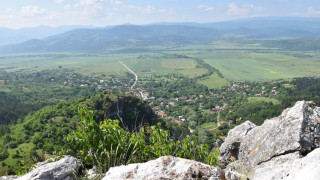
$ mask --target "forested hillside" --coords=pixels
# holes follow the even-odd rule
[[[0,157],[2,162],[0,164],[1,174],[5,174],[7,172],[10,174],[14,173],[18,169],[17,164],[23,159],[27,162],[37,161],[42,160],[50,154],[56,154],[69,146],[65,139],[67,135],[77,129],[80,122],[80,116],[78,113],[78,108],[82,103],[94,112],[94,120],[99,123],[105,119],[118,119],[120,122],[120,126],[128,130],[134,130],[146,125],[150,126],[161,122],[146,103],[135,97],[121,94],[116,92],[104,92],[88,98],[83,98],[79,100],[59,103],[54,106],[48,106],[38,111],[29,114],[19,123],[10,127],[10,132],[2,132],[3,135],[0,140]]]

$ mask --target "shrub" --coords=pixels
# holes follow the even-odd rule
[[[166,155],[171,155],[179,157],[191,159],[207,163],[211,165],[215,165],[219,154],[218,150],[211,152],[207,145],[198,145],[197,138],[194,136],[188,136],[182,141],[174,141],[170,136],[169,131],[161,128],[160,123],[158,126],[144,127],[137,132],[133,133],[126,131],[119,126],[119,121],[115,120],[105,120],[97,124],[93,119],[93,111],[89,111],[85,105],[77,109],[81,116],[81,124],[77,132],[68,135],[68,139],[72,144],[74,149],[78,150],[78,155],[85,160],[86,163],[98,166],[105,173],[110,167],[128,164],[131,163],[143,162]]]

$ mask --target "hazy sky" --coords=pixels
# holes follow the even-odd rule
[[[320,0],[0,0],[0,27],[8,27],[13,28],[30,27],[42,25],[56,26],[65,25],[86,25],[103,26],[129,23],[136,24],[144,24],[156,22],[211,22],[251,17],[266,16],[290,16],[313,17],[320,17]]]

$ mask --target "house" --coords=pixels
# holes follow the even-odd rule
[[[187,103],[191,103],[195,102],[191,99],[186,100]]]
[[[188,98],[186,97],[180,97],[177,99],[182,100],[186,100]]]
[[[155,107],[151,109],[155,110],[153,111],[158,111],[162,109],[158,106]]]
[[[174,122],[178,124],[182,124],[183,122],[179,120],[172,117],[169,117],[169,120],[170,118],[172,122]]]
[[[204,103],[200,103],[199,106],[200,107],[204,107]]]
[[[212,111],[215,112],[219,111],[221,109],[219,108],[212,108]]]
[[[205,96],[203,95],[199,95],[200,98],[203,98]]]
[[[241,117],[237,119],[236,118],[236,122],[240,122],[242,118]]]
[[[2,81],[2,83],[6,81],[4,80],[0,80],[1,83]]]
[[[224,102],[223,101],[223,106],[224,108],[228,107],[228,104]]]
[[[221,121],[221,124],[229,124],[229,122],[227,121]]]
[[[161,110],[157,111],[155,113],[160,116],[163,117],[167,117],[167,113],[166,115],[165,112]]]

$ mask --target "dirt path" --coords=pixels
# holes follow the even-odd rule
[[[138,78],[137,74],[124,64],[123,62],[119,61],[119,63],[120,63],[128,70],[135,76],[135,81],[133,85],[132,84],[131,89],[133,89],[133,88],[136,84],[138,80]],[[143,100],[144,99],[145,101],[145,98],[142,92],[140,90],[139,92]]]
[[[134,74],[135,78],[135,82],[134,83],[131,87],[132,90],[133,88],[136,84],[138,80],[138,77],[136,73],[134,72],[128,67],[123,63],[120,61],[118,62],[120,63],[133,74]]]

